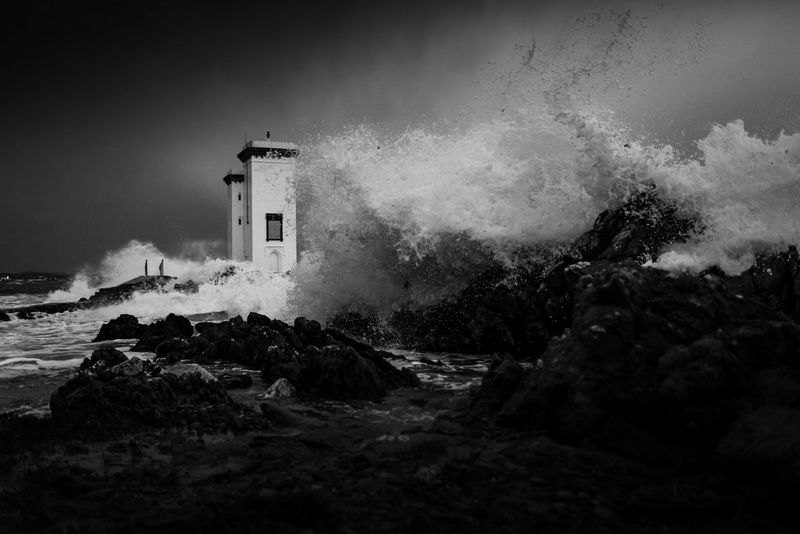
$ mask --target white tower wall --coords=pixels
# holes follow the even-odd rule
[[[229,258],[240,261],[245,259],[245,233],[247,216],[246,211],[246,190],[244,182],[244,174],[238,174],[230,173],[223,179],[227,185],[227,254]]]
[[[297,227],[294,176],[297,149],[294,144],[268,141],[249,141],[238,156],[244,167],[242,175],[227,175],[225,180],[228,185],[228,251],[231,258],[252,261],[266,272],[284,272],[293,270],[297,262]],[[237,224],[241,216],[242,225]],[[242,200],[238,201],[240,192]]]

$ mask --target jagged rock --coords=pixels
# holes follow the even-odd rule
[[[194,363],[179,363],[164,368],[161,375],[172,375],[179,379],[183,378],[189,375],[197,375],[202,382],[217,382],[217,378],[205,369],[199,365]]]
[[[196,355],[194,345],[190,340],[183,338],[172,338],[163,341],[156,346],[155,351],[157,358],[165,360],[169,364],[175,363],[181,360],[189,359]]]
[[[589,439],[606,448],[637,454],[653,454],[660,442],[673,451],[691,451],[693,460],[708,461],[719,442],[745,408],[765,397],[756,387],[759,374],[778,367],[788,367],[796,376],[800,369],[800,326],[762,303],[727,292],[721,283],[688,275],[677,276],[631,264],[611,266],[583,277],[575,290],[574,316],[571,327],[563,336],[552,339],[537,369],[527,372],[511,398],[500,409],[497,420],[506,425],[541,427],[557,438],[571,443]]]
[[[796,247],[790,246],[787,250],[777,253],[758,256],[755,264],[740,275],[731,277],[722,275],[718,269],[711,269],[707,274],[716,275],[719,282],[724,285],[732,292],[757,299],[774,309],[782,312],[800,323],[800,257]]]
[[[153,352],[157,347],[162,342],[172,338],[188,338],[192,336],[194,329],[189,320],[184,317],[170,313],[165,319],[157,321],[145,327],[139,334],[139,340],[130,351],[142,351]]]
[[[116,431],[131,425],[182,425],[217,414],[224,419],[235,417],[237,406],[228,395],[223,384],[217,380],[204,369],[195,364],[180,364],[164,369],[151,365],[135,357],[118,363],[109,368],[104,364],[118,360],[118,351],[98,349],[80,374],[68,381],[52,394],[50,402],[51,413],[55,422],[68,428],[102,432],[106,429]]]
[[[297,317],[294,322],[294,331],[296,332],[304,346],[313,345],[319,347],[329,344],[326,339],[326,337],[322,330],[321,324],[317,321],[308,319],[304,317]]]
[[[387,360],[392,354],[378,351],[335,330],[322,328],[319,322],[300,317],[293,326],[257,313],[250,313],[246,321],[237,316],[221,323],[201,322],[196,325],[197,336],[190,337],[194,329],[185,318],[170,314],[165,320],[142,326],[141,338],[131,351],[155,351],[160,362],[173,363],[183,360],[202,362],[221,360],[238,363],[253,369],[260,369],[264,380],[271,383],[280,378],[286,378],[306,392],[311,391],[324,396],[360,398],[378,398],[394,387],[415,387],[420,383],[409,370],[398,371]],[[247,387],[243,381],[251,378],[229,377],[225,381],[232,387]],[[131,319],[121,317],[117,323],[132,323]],[[324,359],[314,356],[320,349],[325,353]],[[308,352],[311,356],[301,357],[300,352]],[[353,377],[343,376],[350,371]]]
[[[302,368],[298,385],[303,390],[326,397],[339,398],[374,399],[384,396],[388,390],[400,387],[410,387],[418,384],[409,375],[393,367],[383,360],[386,366],[380,365],[373,359],[360,354],[353,347],[328,346],[318,349],[310,344],[300,357]]]
[[[0,311],[0,322],[7,322],[11,320],[10,316],[7,313]]]
[[[509,399],[516,389],[523,375],[523,370],[518,363],[508,356],[502,358],[497,357],[493,360],[472,400],[473,405],[476,411],[482,414],[495,412]]]
[[[117,365],[127,361],[125,354],[111,346],[103,346],[93,351],[90,357],[84,359],[79,368],[82,371],[96,374],[100,374]]]
[[[108,370],[108,374],[112,376],[134,376],[143,373],[145,368],[143,361],[137,357],[133,356],[125,361],[113,366]]]
[[[528,260],[520,262],[521,267],[510,270],[495,263],[472,280],[460,293],[431,306],[409,305],[394,313],[389,322],[390,332],[384,335],[412,348],[429,351],[449,351],[478,353],[509,352],[520,358],[534,359],[543,352],[552,336],[560,334],[572,321],[572,288],[582,275],[620,261],[640,263],[656,258],[667,245],[685,241],[703,228],[696,214],[681,211],[678,207],[659,198],[653,189],[635,195],[623,204],[605,211],[598,216],[592,228],[569,245],[564,253],[536,248],[518,254]],[[342,324],[356,324],[361,331],[369,330],[352,317],[352,312]]]
[[[136,317],[128,314],[123,314],[111,320],[107,323],[102,325],[99,332],[93,341],[95,342],[119,339],[132,339],[140,337],[144,329]]]
[[[263,398],[269,398],[278,399],[289,398],[295,396],[296,390],[292,383],[287,378],[279,378],[268,387],[267,391],[263,394]]]

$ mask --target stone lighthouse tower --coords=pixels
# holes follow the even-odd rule
[[[294,173],[298,148],[293,143],[277,142],[268,139],[248,141],[238,157],[244,166],[239,173],[229,172],[223,179],[227,187],[228,205],[228,255],[230,259],[251,261],[267,272],[286,272],[294,269],[297,262],[297,237],[296,204],[294,184]]]

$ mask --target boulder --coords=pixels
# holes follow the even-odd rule
[[[11,320],[10,316],[7,313],[0,311],[0,322],[7,322]]]
[[[118,339],[132,339],[140,337],[144,330],[143,325],[140,325],[137,318],[128,314],[123,314],[111,320],[107,323],[102,325],[98,333],[93,342],[104,341]]]
[[[523,375],[523,368],[507,354],[505,357],[495,357],[491,363],[488,369],[472,399],[473,409],[482,414],[488,414],[496,412],[511,396],[517,388]]]
[[[127,361],[127,358],[124,353],[111,346],[102,346],[95,350],[89,358],[85,358],[79,367],[80,371],[96,374],[101,374],[107,371],[117,365]]]
[[[145,372],[145,365],[143,361],[134,355],[133,357],[112,367],[108,371],[109,375],[114,376],[135,376]]]
[[[387,361],[391,354],[378,351],[335,330],[322,328],[317,321],[298,317],[293,326],[254,312],[249,314],[246,321],[239,316],[220,323],[199,322],[194,330],[186,318],[170,314],[167,318],[149,325],[141,325],[140,339],[131,351],[155,351],[159,362],[171,364],[185,360],[204,362],[219,360],[233,362],[261,371],[263,380],[272,383],[281,378],[289,380],[302,391],[339,398],[378,398],[394,387],[415,387],[420,384],[411,371],[399,371]],[[222,377],[229,387],[249,387],[250,375]],[[121,317],[111,325],[134,324],[135,318]],[[198,336],[190,336],[196,328]]]
[[[191,375],[195,375],[200,380],[206,383],[217,382],[217,378],[205,369],[199,365],[194,363],[179,363],[163,368],[162,375],[168,375],[173,376],[179,380],[183,379]]]
[[[796,323],[800,321],[800,257],[796,247],[790,246],[785,251],[769,254],[763,254],[757,257],[754,265],[739,276],[724,276],[718,269],[713,269],[704,274],[715,276],[719,283],[725,286],[732,292],[756,299],[794,319]]]
[[[50,407],[54,421],[65,428],[95,432],[114,432],[137,426],[184,425],[207,418],[210,413],[219,413],[225,418],[235,417],[238,408],[226,392],[225,387],[204,369],[195,364],[181,364],[164,369],[151,365],[135,357],[106,368],[107,363],[118,360],[118,351],[98,349],[79,374],[57,389],[51,396]]]
[[[295,396],[296,390],[292,383],[287,378],[280,378],[272,383],[263,395],[263,398],[268,399],[268,398],[275,399],[291,398]]]
[[[173,314],[169,314],[165,319],[159,320],[145,327],[139,334],[139,340],[130,351],[140,351],[153,352],[160,343],[169,339],[176,338],[189,338],[193,335],[194,329],[187,318]]]
[[[321,349],[309,345],[300,357],[301,369],[298,386],[302,390],[328,398],[376,399],[385,395],[389,390],[399,387],[413,387],[418,383],[408,374],[393,367],[384,360],[386,366],[377,364],[375,359],[364,356],[351,347],[333,346],[326,346]]]
[[[496,418],[501,424],[546,429],[553,437],[570,443],[592,441],[603,448],[644,455],[659,451],[658,443],[678,455],[689,454],[694,461],[709,461],[722,438],[745,410],[778,395],[759,392],[757,377],[770,369],[783,368],[792,370],[782,391],[795,391],[799,387],[794,378],[800,369],[800,326],[765,304],[727,291],[723,284],[689,275],[674,275],[632,264],[612,265],[582,277],[574,290],[574,314],[571,326],[563,335],[551,340],[536,369],[525,373],[511,397],[500,407]],[[496,395],[493,380],[488,376],[480,392],[487,398]]]

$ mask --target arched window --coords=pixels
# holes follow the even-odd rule
[[[281,260],[280,253],[276,250],[274,250],[269,253],[269,259],[268,264],[270,272],[281,272]]]

